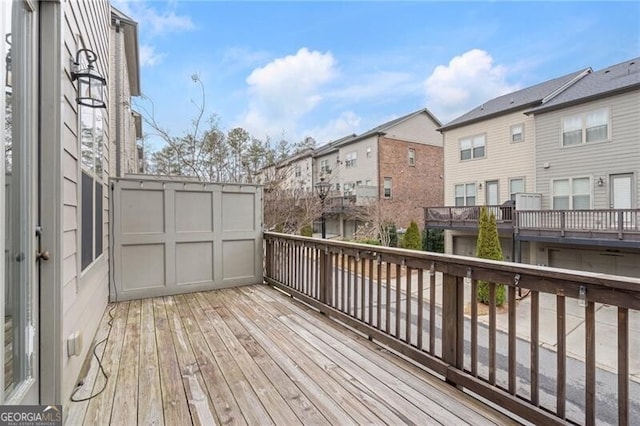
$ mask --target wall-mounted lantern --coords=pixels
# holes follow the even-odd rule
[[[597,181],[597,185],[600,187],[602,187],[604,185],[604,181],[602,177],[599,177]]]
[[[87,106],[93,108],[107,108],[104,99],[104,89],[106,85],[106,79],[95,69],[94,65],[97,59],[97,55],[92,51],[88,49],[82,49],[77,52],[75,60],[72,64],[71,71],[71,76],[73,81],[78,81],[78,95],[76,100],[79,105]]]

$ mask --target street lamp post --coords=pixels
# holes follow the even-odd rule
[[[325,181],[323,176],[321,177],[319,182],[314,185],[318,193],[318,195],[321,201],[321,234],[323,239],[326,239],[326,229],[325,206],[325,200],[328,194],[331,184]]]

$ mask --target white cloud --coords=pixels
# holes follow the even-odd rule
[[[176,12],[177,2],[159,2],[137,1],[124,1],[120,0],[114,2],[115,7],[121,10],[139,23],[141,30],[151,37],[162,34],[187,31],[195,29],[195,25],[189,16],[180,14]]]
[[[297,120],[301,117],[315,108],[323,100],[322,87],[337,75],[336,62],[333,56],[330,52],[323,53],[302,48],[294,55],[290,55],[274,60],[263,67],[255,69],[245,80],[249,86],[248,92],[250,97],[248,110],[243,114],[240,124],[254,134],[268,134],[275,137],[285,132],[289,134],[295,134]]]
[[[151,67],[156,65],[160,63],[166,55],[165,54],[156,52],[154,46],[146,44],[141,44],[139,53],[140,57],[140,62],[142,66],[146,66]]]
[[[470,110],[485,101],[518,89],[518,85],[511,85],[506,81],[507,67],[503,65],[495,64],[493,59],[488,52],[478,49],[473,49],[451,59],[448,65],[438,65],[424,83],[427,99],[427,107],[431,110],[445,123]]]
[[[318,146],[324,145],[326,143],[360,131],[361,118],[351,111],[344,111],[336,118],[331,120],[326,124],[324,126],[306,131],[304,134],[312,135],[317,142]]]

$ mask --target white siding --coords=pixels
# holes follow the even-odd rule
[[[63,189],[63,221],[64,225],[63,246],[64,259],[62,263],[63,271],[63,339],[75,331],[80,331],[83,339],[82,351],[79,356],[68,357],[63,353],[63,401],[67,401],[74,386],[82,365],[87,355],[99,321],[106,306],[108,294],[108,225],[107,221],[108,195],[107,185],[109,165],[109,150],[105,149],[104,168],[105,166],[103,211],[104,250],[103,255],[89,268],[80,275],[79,226],[80,173],[77,106],[75,101],[76,93],[76,84],[70,80],[69,60],[63,60],[64,70],[61,83],[63,128],[62,135],[64,184]],[[85,47],[90,48],[98,55],[97,70],[105,76],[108,86],[111,81],[108,67],[110,8],[108,1],[95,0],[78,2],[62,2],[64,12],[62,57],[67,58],[75,57],[76,51],[82,47],[78,35],[82,38]],[[105,146],[109,144],[109,127],[105,126]]]
[[[592,186],[592,209],[609,209],[609,185],[608,178],[610,174],[634,173],[635,189],[635,204],[637,208],[640,198],[640,91],[636,90],[628,93],[591,102],[560,110],[536,115],[535,120],[537,139],[536,166],[537,176],[536,191],[542,193],[542,209],[551,209],[551,183],[553,179],[575,177],[590,177]],[[610,141],[566,147],[561,147],[562,118],[568,116],[602,108],[610,108]],[[599,187],[596,182],[599,177],[603,177],[605,184]],[[549,167],[545,168],[545,162]]]
[[[455,199],[454,188],[456,184],[469,183],[475,183],[477,188],[476,205],[485,205],[485,181],[499,180],[499,199],[500,203],[510,199],[509,184],[509,178],[525,178],[525,191],[530,192],[534,191],[534,155],[535,139],[533,118],[525,116],[521,111],[446,131],[444,135],[444,163],[445,205],[455,205]],[[485,134],[485,157],[481,158],[462,161],[460,157],[459,139],[479,134]],[[524,141],[515,143],[511,143],[511,125],[524,124]],[[483,189],[478,188],[479,183],[483,183]]]

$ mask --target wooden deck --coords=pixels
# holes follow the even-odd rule
[[[90,401],[70,403],[65,411],[69,425],[113,425],[265,424],[419,424],[508,424],[512,421],[356,333],[265,285],[117,303],[108,307],[95,341],[109,338],[97,348],[109,380],[99,373],[98,363],[93,360],[85,384],[75,396],[78,400],[105,389]]]

